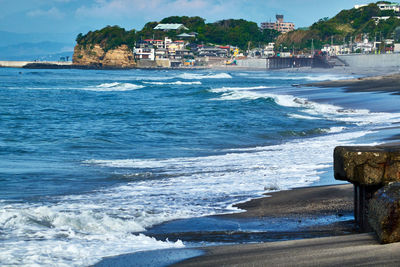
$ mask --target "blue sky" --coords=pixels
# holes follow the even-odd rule
[[[294,22],[297,27],[308,26],[319,19],[325,17],[331,17],[343,9],[350,9],[356,4],[368,3],[368,1],[346,0],[324,1],[316,0],[192,0],[0,0],[0,31],[4,31],[20,33],[41,33],[44,39],[52,34],[63,34],[66,40],[73,39],[80,32],[85,33],[90,30],[99,29],[107,25],[119,25],[127,29],[135,29],[140,30],[147,21],[158,21],[165,17],[173,15],[202,16],[208,22],[213,22],[220,19],[241,18],[259,23],[265,21],[274,20],[275,14],[279,13],[285,15],[285,20]]]

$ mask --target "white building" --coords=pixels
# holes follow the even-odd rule
[[[378,17],[375,16],[371,18],[375,21],[376,26],[381,20],[385,20],[384,21],[392,17],[390,16],[384,16]],[[400,16],[394,16],[395,18],[400,19]]]
[[[374,44],[369,42],[367,41],[369,40],[365,40],[362,42],[356,43],[355,49],[357,50],[355,51],[360,50],[361,52],[362,53],[372,53],[370,52],[374,51]]]
[[[140,59],[138,60],[144,59],[151,60],[155,60],[155,50],[154,48],[144,47],[134,48],[134,55],[135,59]]]
[[[275,44],[276,43],[269,43],[266,47],[265,45],[263,52],[263,56],[267,57],[271,57],[275,56],[274,48]]]
[[[378,4],[377,4],[380,10],[391,10],[395,12],[400,12],[400,4],[398,3],[389,3],[391,4],[384,3],[380,3]]]
[[[358,9],[369,5],[365,4],[362,4],[360,5],[355,5],[354,8],[357,9]]]
[[[180,30],[189,30],[182,24],[159,24],[153,29],[156,30],[160,30],[164,31],[175,30],[175,31]]]

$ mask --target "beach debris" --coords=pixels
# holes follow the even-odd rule
[[[378,190],[370,201],[369,204],[368,219],[370,225],[376,233],[380,242],[384,244],[398,242],[400,242],[400,181],[395,183],[391,183]]]

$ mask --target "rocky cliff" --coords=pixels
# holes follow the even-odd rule
[[[89,66],[109,68],[132,68],[136,66],[136,65],[132,51],[129,49],[127,45],[122,45],[116,48],[105,51],[99,44],[91,45],[86,45],[86,46],[77,44],[74,49],[73,60],[73,65],[85,66]]]

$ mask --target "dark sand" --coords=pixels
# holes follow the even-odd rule
[[[354,79],[331,81],[326,81],[314,83],[307,84],[304,86],[323,87],[327,88],[334,87],[341,87],[350,92],[385,92],[395,94],[400,94],[400,73],[386,75],[367,77],[363,77]]]
[[[355,234],[350,235],[331,237],[307,239],[246,245],[224,246],[206,248],[206,255],[190,259],[173,266],[400,266],[400,243],[396,243],[388,245],[379,245],[372,234]]]
[[[235,206],[247,211],[243,213],[224,215],[220,216],[227,217],[252,218],[257,217],[309,217],[325,215],[336,215],[340,216],[346,213],[352,213],[353,209],[353,187],[350,183],[345,185],[339,185],[315,187],[310,187],[300,188],[268,194],[271,197],[266,197],[249,201]]]

